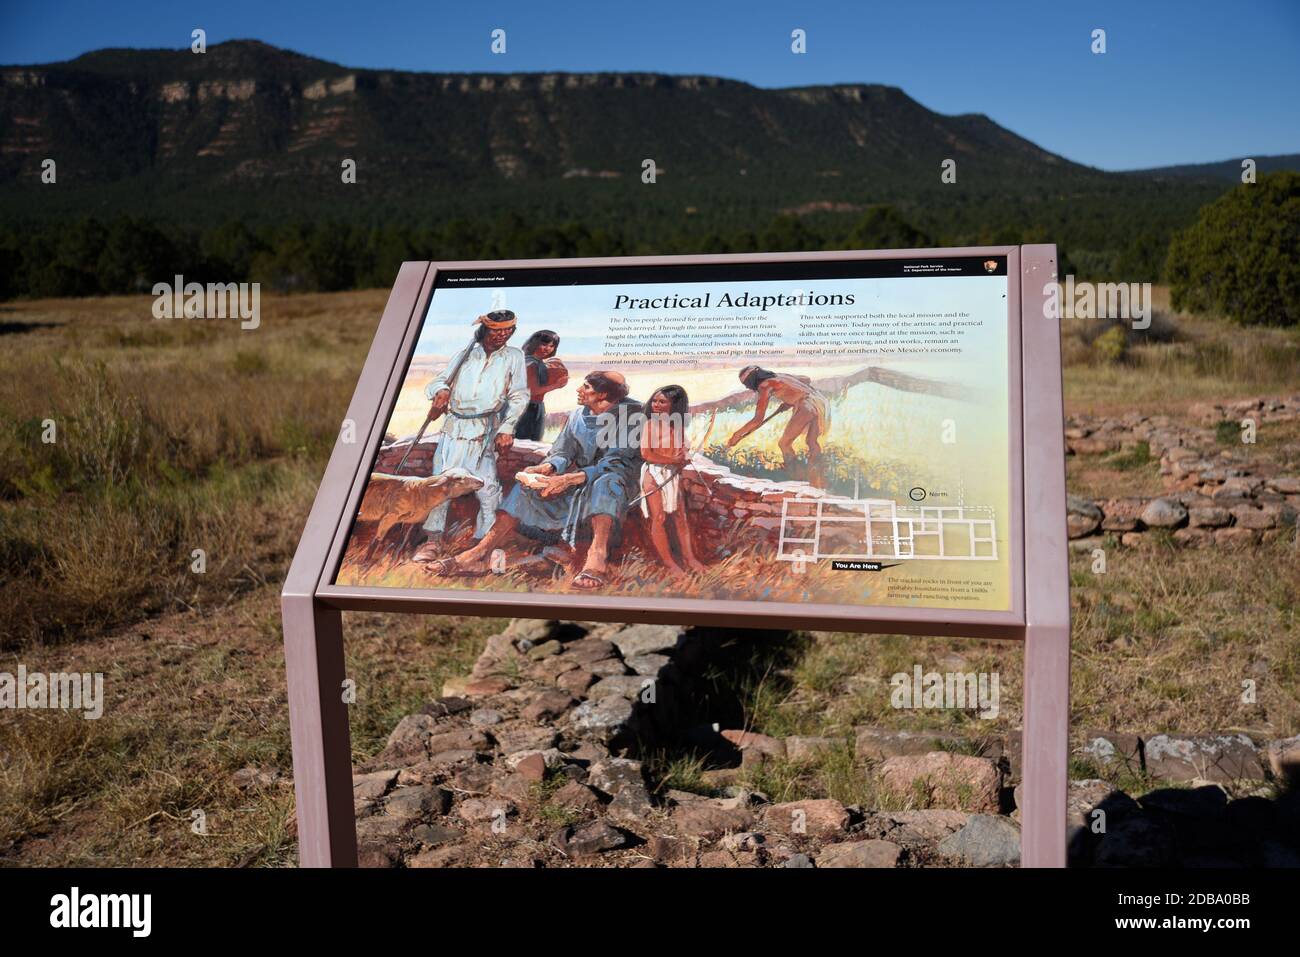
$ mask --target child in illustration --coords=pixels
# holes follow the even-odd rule
[[[641,492],[640,509],[649,522],[650,537],[657,556],[673,578],[683,578],[686,573],[673,556],[667,534],[667,516],[671,515],[683,561],[690,570],[699,574],[707,569],[695,556],[679,474],[688,461],[685,431],[689,413],[689,400],[686,392],[680,385],[672,384],[656,390],[645,405],[647,415],[641,438],[641,454],[643,461],[640,480]]]
[[[516,427],[515,438],[541,442],[545,427],[546,411],[544,401],[546,394],[563,387],[568,381],[568,371],[560,360],[555,357],[560,341],[559,335],[551,330],[541,330],[529,336],[522,348],[525,358],[530,400]]]

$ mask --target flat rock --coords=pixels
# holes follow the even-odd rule
[[[882,761],[890,757],[908,755],[924,755],[938,750],[941,745],[955,747],[968,743],[961,736],[947,732],[937,731],[908,731],[869,727],[855,728],[855,756],[861,760]]]
[[[613,634],[610,639],[618,648],[624,659],[652,653],[661,653],[674,650],[680,643],[685,630],[682,626],[641,624],[627,627]]]
[[[626,660],[626,665],[639,675],[657,676],[672,660],[665,655],[659,654],[646,654],[632,657]]]
[[[612,642],[603,639],[592,637],[588,637],[569,643],[564,650],[564,657],[584,665],[618,656],[618,650]]]
[[[587,784],[611,796],[616,795],[626,787],[641,788],[645,787],[642,765],[640,761],[625,758],[609,757],[591,763],[588,769]]]
[[[787,754],[784,740],[753,732],[738,730],[722,730],[721,736],[741,751],[756,751],[774,757],[785,758]]]
[[[354,800],[374,800],[383,796],[396,781],[399,771],[395,769],[390,769],[354,776],[353,780]]]
[[[553,639],[544,642],[533,647],[527,652],[527,657],[533,661],[539,661],[548,657],[559,654],[564,650],[562,644],[558,641]]]
[[[469,715],[469,721],[471,725],[477,728],[489,727],[498,724],[505,720],[505,716],[498,710],[486,708],[482,708],[474,711]]]
[[[553,837],[552,842],[559,851],[569,857],[586,857],[623,847],[627,842],[627,837],[623,832],[603,821],[597,821],[586,824],[564,828]]]
[[[575,695],[582,695],[598,679],[591,672],[581,668],[577,668],[560,674],[555,680],[557,686]]]
[[[880,818],[890,823],[896,830],[889,836],[909,842],[938,842],[966,825],[971,815],[967,812],[948,809],[918,809],[913,810],[881,812]]]
[[[502,753],[508,755],[521,751],[540,751],[553,747],[558,740],[558,732],[552,727],[520,721],[503,724],[493,728],[493,735]]]
[[[816,867],[821,868],[892,868],[896,866],[902,850],[897,844],[883,840],[866,840],[829,845],[821,850],[816,859]]]
[[[539,723],[553,721],[560,717],[577,704],[577,699],[572,695],[564,691],[545,691],[524,708],[520,715],[526,720]]]
[[[1071,495],[1067,497],[1067,530],[1069,539],[1077,539],[1092,534],[1100,527],[1103,515],[1101,510],[1093,502]]]
[[[467,864],[471,855],[471,850],[464,845],[451,843],[426,849],[406,860],[406,867],[415,869],[438,868],[461,866]]]
[[[1148,528],[1160,528],[1173,529],[1180,526],[1187,521],[1188,512],[1179,502],[1166,498],[1156,498],[1149,502],[1142,511],[1140,515],[1140,522]]]
[[[437,824],[422,824],[412,828],[409,834],[412,840],[425,847],[435,847],[457,842],[465,836],[465,832],[459,829]]]
[[[576,810],[588,811],[594,813],[601,809],[602,803],[596,793],[590,788],[578,782],[570,781],[554,792],[549,799],[549,803],[554,806]]]
[[[467,727],[459,729],[433,734],[428,739],[427,746],[430,753],[435,754],[448,751],[468,750],[472,751],[487,750],[490,746],[490,739],[481,729]]]
[[[975,867],[1005,866],[1018,862],[1020,857],[1020,833],[1016,825],[1005,817],[980,814],[974,814],[963,828],[941,841],[937,848],[938,852],[948,857],[960,859]]]
[[[789,736],[784,739],[786,757],[792,762],[805,763],[810,763],[815,761],[822,755],[844,746],[846,743],[844,739],[830,737],[810,736]]]
[[[839,802],[831,799],[812,799],[771,805],[764,809],[763,820],[766,827],[784,834],[817,836],[824,837],[840,835],[847,830],[850,819],[849,811]]]
[[[1228,509],[1220,506],[1207,506],[1193,507],[1188,510],[1189,525],[1195,528],[1217,528],[1229,525],[1232,517]]]
[[[1104,515],[1101,528],[1106,531],[1117,532],[1133,531],[1138,528],[1140,517],[1147,504],[1146,499],[1136,498],[1117,498],[1106,501],[1102,507]]]
[[[1259,755],[1252,741],[1242,733],[1195,736],[1159,734],[1146,739],[1144,743],[1146,770],[1152,777],[1172,781],[1190,781],[1198,778],[1217,783],[1230,783],[1241,779],[1259,780],[1265,777]]]
[[[704,840],[715,840],[728,832],[747,831],[754,823],[753,815],[744,808],[725,809],[709,801],[693,801],[675,806],[671,813],[671,819],[682,835]]]
[[[406,819],[423,819],[433,816],[445,814],[451,803],[451,794],[442,788],[430,785],[397,788],[387,796],[384,806],[384,812],[389,816]]]
[[[634,709],[631,701],[620,695],[610,695],[597,700],[593,699],[586,700],[570,713],[574,729],[596,732],[608,741],[624,730],[632,718]]]
[[[460,802],[456,807],[456,814],[464,820],[473,823],[489,822],[504,816],[510,816],[516,814],[516,808],[512,802],[506,799],[490,798],[469,798]]]
[[[922,791],[928,800],[943,805],[971,811],[997,813],[1000,805],[1001,774],[996,764],[990,759],[946,752],[933,752],[917,756],[905,755],[888,758],[881,766],[880,775],[883,786],[901,797],[912,798]]]
[[[589,695],[594,698],[601,698],[613,695],[619,695],[631,700],[639,697],[645,689],[651,685],[653,679],[640,675],[614,675],[601,678],[589,691]]]
[[[1137,735],[1104,730],[1088,729],[1082,733],[1083,743],[1074,751],[1077,755],[1088,757],[1103,768],[1115,766],[1123,767],[1135,772],[1141,771],[1141,743]]]

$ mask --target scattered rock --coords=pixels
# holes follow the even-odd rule
[[[671,819],[680,833],[686,836],[707,841],[715,840],[729,832],[748,831],[754,822],[753,816],[748,810],[741,808],[724,809],[709,801],[693,801],[675,806],[671,813]]]
[[[971,815],[967,812],[948,809],[918,809],[914,810],[881,812],[881,816],[894,830],[890,833],[891,838],[909,843],[932,842],[940,841],[966,825]]]
[[[459,803],[456,807],[457,816],[470,823],[481,823],[515,815],[518,811],[511,801],[498,798],[469,798]]]
[[[829,837],[840,835],[847,830],[850,819],[848,811],[840,802],[829,799],[812,799],[771,805],[763,812],[763,821],[766,827],[784,834]]]
[[[578,703],[576,698],[564,691],[548,691],[541,694],[522,710],[521,715],[526,720],[539,723],[554,721],[559,718]]]
[[[866,840],[829,845],[820,852],[817,858],[817,868],[892,868],[896,866],[902,849],[896,844],[883,840]]]
[[[531,648],[527,653],[527,657],[531,660],[538,661],[551,656],[560,654],[563,650],[563,647],[559,641],[553,640],[548,640]]]
[[[418,844],[424,847],[433,847],[440,846],[458,841],[465,836],[465,832],[458,829],[438,824],[424,824],[414,827],[409,833],[411,838]]]
[[[672,660],[663,654],[646,654],[632,657],[626,660],[626,665],[639,675],[657,676]]]
[[[570,857],[584,857],[623,847],[627,842],[627,837],[623,832],[603,821],[597,821],[582,825],[563,828],[552,839],[553,845],[563,854]]]
[[[1230,525],[1232,515],[1227,509],[1220,506],[1204,506],[1200,507],[1194,507],[1188,510],[1190,526],[1201,528],[1216,528]]]
[[[527,782],[534,783],[540,782],[545,779],[547,768],[546,762],[541,752],[531,752],[515,765],[514,772]]]
[[[580,668],[565,672],[555,679],[555,683],[564,690],[576,695],[582,694],[598,679],[589,671]]]
[[[549,803],[554,806],[595,813],[601,809],[602,804],[599,798],[592,789],[580,783],[571,781],[561,787],[550,796]]]
[[[809,736],[791,736],[784,739],[786,757],[791,761],[799,763],[810,763],[816,760],[823,754],[844,746],[846,742],[841,738]]]
[[[442,788],[429,785],[400,788],[390,793],[384,805],[384,811],[389,816],[404,819],[424,819],[431,816],[445,814],[451,804],[451,794]]]
[[[1139,516],[1140,522],[1148,528],[1157,528],[1174,529],[1186,522],[1188,517],[1188,511],[1179,502],[1166,498],[1156,498],[1149,502]]]
[[[573,727],[578,730],[591,731],[600,735],[607,742],[619,737],[627,728],[633,716],[633,703],[622,695],[611,695],[597,700],[586,700],[572,711]]]
[[[478,728],[488,727],[499,724],[504,720],[504,715],[499,711],[493,709],[483,708],[474,711],[470,714],[469,719],[470,724]]]
[[[939,731],[906,731],[869,727],[855,728],[855,756],[862,760],[882,761],[890,757],[908,755],[923,755],[936,751],[941,745],[955,748],[968,744],[963,737],[950,733]]]
[[[613,634],[610,640],[617,646],[624,660],[642,655],[670,651],[678,647],[685,629],[681,626],[640,624],[627,627]]]
[[[939,843],[937,850],[945,856],[960,859],[973,866],[980,867],[1005,866],[1018,862],[1020,857],[1020,833],[1016,825],[1005,817],[980,814],[974,814],[963,828]]]
[[[1067,498],[1067,530],[1069,539],[1078,539],[1091,534],[1099,528],[1103,517],[1101,509],[1091,502],[1070,494]]]
[[[748,731],[734,730],[722,730],[721,736],[741,751],[754,751],[774,757],[786,758],[786,747],[784,742],[780,739]]]
[[[1146,500],[1139,498],[1120,498],[1106,501],[1102,508],[1104,515],[1101,526],[1104,531],[1115,532],[1129,532],[1137,530],[1141,515],[1146,506]]]
[[[354,800],[374,800],[383,796],[396,781],[398,774],[396,769],[378,771],[353,777]]]
[[[996,813],[1000,806],[1001,774],[996,764],[990,759],[946,752],[931,752],[921,756],[905,755],[888,758],[879,769],[883,787],[902,797],[922,796],[930,802],[973,811]]]
[[[554,746],[558,740],[558,734],[554,728],[543,725],[536,725],[522,721],[503,724],[493,729],[493,734],[502,753],[508,755],[521,751],[539,751],[548,749]]]
[[[1172,781],[1188,781],[1199,778],[1214,782],[1229,783],[1242,779],[1257,780],[1264,778],[1263,768],[1256,747],[1245,734],[1235,734],[1192,736],[1159,734],[1145,740],[1144,747],[1146,770],[1154,778]]]
[[[640,675],[624,675],[620,674],[601,678],[589,691],[592,698],[602,698],[608,696],[620,696],[630,699],[637,699],[647,688],[653,684],[653,679]]]

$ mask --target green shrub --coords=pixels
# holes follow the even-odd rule
[[[1114,325],[1093,342],[1094,352],[1100,361],[1107,364],[1119,363],[1125,359],[1127,352],[1127,335],[1125,330],[1122,326]]]
[[[1299,173],[1284,171],[1263,176],[1255,184],[1244,184],[1203,208],[1196,223],[1176,235],[1171,243],[1166,267],[1174,308],[1223,315],[1240,324],[1300,325],[1300,185]]]

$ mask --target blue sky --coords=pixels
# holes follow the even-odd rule
[[[1300,2],[1293,0],[1105,2],[874,2],[781,3],[656,0],[652,3],[570,2],[487,3],[401,2],[364,4],[326,0],[309,3],[232,0],[187,3],[154,0],[0,0],[0,64],[52,62],[107,46],[187,48],[193,27],[205,28],[210,43],[249,37],[350,66],[432,71],[646,71],[721,75],[768,87],[871,81],[898,86],[926,106],[942,113],[981,113],[1058,154],[1109,170],[1300,152]],[[790,33],[797,27],[807,32],[807,54],[790,52]],[[490,31],[507,30],[506,55],[490,53]],[[1092,29],[1106,29],[1107,53],[1090,52]]]

